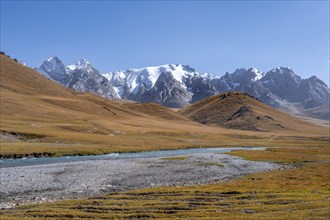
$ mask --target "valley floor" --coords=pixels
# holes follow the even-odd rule
[[[1,219],[116,219],[120,218],[131,219],[141,218],[146,219],[230,219],[317,219],[321,220],[330,218],[330,150],[329,146],[315,148],[271,148],[264,151],[235,151],[229,154],[240,156],[250,160],[261,161],[272,161],[278,164],[274,166],[269,163],[248,163],[235,157],[236,163],[227,163],[226,159],[234,159],[223,155],[195,155],[189,158],[183,157],[135,161],[138,168],[145,166],[160,166],[159,174],[152,173],[145,181],[147,185],[151,186],[151,180],[157,183],[153,178],[171,181],[169,173],[163,172],[166,166],[175,168],[172,174],[181,173],[182,178],[188,178],[192,174],[203,174],[216,181],[220,178],[229,178],[219,175],[221,170],[236,170],[238,165],[244,171],[262,165],[273,166],[263,169],[276,168],[275,170],[250,174],[240,178],[226,182],[191,186],[165,186],[146,189],[141,189],[110,193],[111,186],[107,189],[109,193],[92,197],[73,200],[58,201],[50,203],[23,205],[7,210],[1,210]],[[141,177],[133,169],[131,178],[138,181]],[[56,174],[52,171],[47,175],[41,168],[40,172],[49,176],[62,176],[61,172]],[[190,168],[193,163],[202,163],[201,166]],[[284,165],[292,167],[289,169],[277,169]],[[198,181],[204,182],[203,175]],[[186,171],[177,169],[182,166]],[[121,179],[123,183],[129,179]],[[171,184],[178,184],[172,180]]]
[[[251,173],[282,168],[283,166],[272,163],[248,161],[242,159],[238,157],[217,153],[201,153],[184,156],[163,158],[128,159],[89,160],[89,161],[72,162],[27,166],[4,168],[1,169],[0,176],[1,181],[0,188],[0,208],[5,208],[17,203],[36,202],[41,202],[64,199],[75,198],[134,189],[139,189],[160,186],[170,186],[197,185],[231,180]]]

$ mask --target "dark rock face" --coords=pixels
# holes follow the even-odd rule
[[[188,105],[192,98],[192,93],[187,91],[180,83],[176,80],[171,72],[163,72],[159,77],[154,86],[148,93],[147,96],[149,97],[149,101],[158,103],[165,106],[170,107],[179,108]]]
[[[228,120],[231,120],[235,118],[240,118],[244,117],[244,115],[252,111],[252,108],[250,106],[246,106],[244,105],[240,107]]]
[[[59,82],[65,80],[67,76],[67,68],[59,58],[55,56],[56,57],[52,57],[47,60],[40,66],[39,71],[43,71],[44,73],[49,75],[52,79]]]
[[[70,66],[70,68],[65,66],[59,58],[55,56],[47,59],[39,68],[35,69],[47,77],[65,86],[80,92],[86,92],[93,93],[100,96],[110,99],[120,98],[119,97],[113,87],[104,76],[103,76],[86,60],[81,60]]]
[[[298,94],[299,94],[296,98],[297,101],[304,101],[308,100],[312,102],[319,103],[325,103],[325,102],[330,100],[330,91],[326,84],[318,78],[315,76],[313,76],[307,79],[303,79],[300,84],[298,90]]]
[[[261,79],[262,85],[265,89],[266,88],[272,93],[277,96],[281,98],[289,101],[292,102],[296,101],[299,94],[298,89],[301,82],[302,81],[300,76],[296,75],[290,68],[286,68],[280,67],[282,68],[276,68],[266,73],[266,75]]]
[[[206,79],[201,76],[197,74],[190,78],[187,78],[185,82],[184,82],[190,93],[191,92],[193,95],[191,101],[191,103],[193,103],[205,98],[218,94],[218,92],[210,82],[207,81],[210,81]]]
[[[68,74],[68,78],[65,81],[65,86],[66,86],[80,92],[87,92],[96,94],[105,98],[112,99],[119,98],[113,87],[104,76],[101,75],[96,69],[91,66],[88,67],[74,70]]]

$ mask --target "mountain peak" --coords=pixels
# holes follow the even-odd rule
[[[295,81],[298,85],[301,81],[301,77],[294,72],[290,67],[277,67],[268,72],[270,75],[278,77],[283,77],[287,79],[291,79]]]
[[[283,74],[284,73],[294,73],[292,69],[293,68],[288,67],[284,67],[280,66],[282,67],[277,67],[271,70],[271,72],[275,72]]]
[[[43,63],[40,67],[39,69],[42,74],[49,78],[52,78],[56,80],[57,81],[65,78],[66,76],[66,68],[62,61],[56,56],[51,56],[53,57],[50,57],[46,60]]]
[[[46,71],[47,72],[48,72],[61,68],[59,69],[63,69],[64,66],[65,68],[65,66],[61,60],[56,56],[51,56],[53,57],[50,57],[46,60],[44,62],[40,67],[42,69]]]
[[[56,56],[52,56],[47,59],[48,62],[52,62],[52,60],[55,60],[59,58]]]
[[[80,69],[85,68],[91,66],[91,64],[89,60],[85,59],[81,59],[75,62],[71,65],[67,66],[70,70]]]
[[[80,60],[75,62],[76,65],[85,65],[92,64],[88,61],[90,60],[84,59],[80,59]]]
[[[250,68],[246,71],[251,72],[255,74],[255,76],[253,80],[255,81],[256,80],[260,80],[264,75],[264,73],[263,73],[256,68],[252,67],[253,68]]]
[[[63,64],[64,65],[62,61],[56,56],[52,56],[50,57],[46,60],[44,62],[42,65],[42,66],[47,64],[52,66],[56,66],[60,64]]]
[[[259,80],[265,75],[257,69],[253,67],[248,69],[244,68],[237,68],[232,75],[233,75],[234,81],[242,81],[243,79],[250,80],[254,81]]]

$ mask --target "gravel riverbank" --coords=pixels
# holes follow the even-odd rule
[[[224,154],[212,153],[204,153],[189,155],[181,160],[168,160],[168,158],[128,159],[114,159],[87,161],[71,162],[18,167],[1,168],[0,177],[0,209],[9,208],[20,203],[39,202],[75,198],[126,190],[171,185],[193,185],[226,181],[251,173],[276,169],[283,167],[275,163],[247,161],[240,158]]]

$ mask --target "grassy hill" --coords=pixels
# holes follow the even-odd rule
[[[207,98],[191,105],[178,112],[183,115],[199,123],[210,125],[218,125],[225,128],[246,130],[259,131],[277,131],[279,130],[302,131],[302,132],[313,129],[315,125],[307,122],[285,113],[277,110],[243,93],[237,92],[229,92]]]

